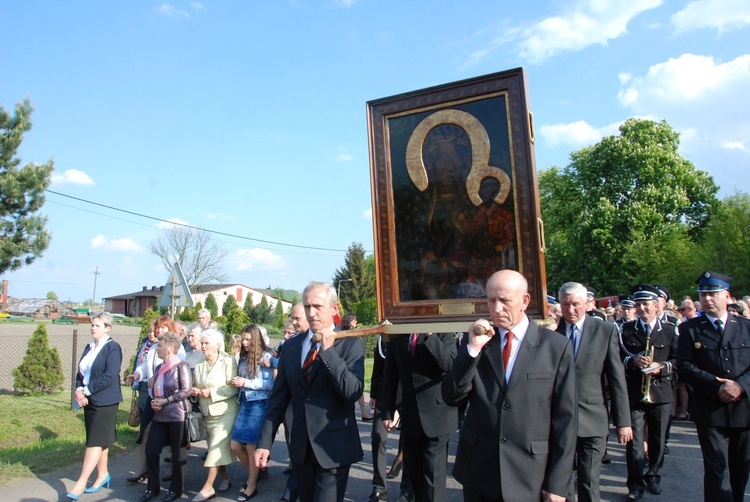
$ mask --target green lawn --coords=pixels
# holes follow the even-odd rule
[[[43,397],[0,395],[0,485],[8,484],[17,478],[30,477],[81,462],[85,446],[85,434],[83,422],[83,411],[74,411],[70,409],[70,395],[67,391]],[[133,448],[138,435],[138,429],[127,426],[127,421],[132,393],[129,387],[123,387],[125,402],[121,403],[118,415],[118,442],[109,450],[111,455]]]

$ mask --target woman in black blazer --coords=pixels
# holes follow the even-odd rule
[[[75,399],[78,406],[84,408],[84,413],[86,436],[86,446],[81,474],[77,482],[67,496],[70,500],[78,500],[84,491],[88,493],[98,492],[105,484],[109,488],[111,477],[108,471],[108,449],[116,440],[116,420],[119,403],[123,401],[120,385],[120,369],[122,361],[122,349],[109,335],[113,320],[109,314],[103,313],[91,317],[92,340],[85,349],[79,363],[79,369],[76,379]],[[89,476],[97,468],[97,477],[92,487],[86,488]]]

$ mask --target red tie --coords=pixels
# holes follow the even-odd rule
[[[305,379],[309,385],[312,375],[312,367],[314,362],[317,357],[318,352],[317,343],[313,342],[307,354],[304,362],[302,368],[302,372]]]
[[[514,336],[512,332],[508,331],[506,334],[506,343],[503,349],[502,354],[504,369],[507,372],[509,362],[512,350],[512,341]]]
[[[418,338],[418,333],[412,333],[410,338],[409,345],[409,352],[412,357],[414,357],[416,351],[416,347]]]

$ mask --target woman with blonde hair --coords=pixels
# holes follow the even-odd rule
[[[268,354],[269,350],[258,326],[254,324],[248,324],[243,328],[241,336],[242,346],[239,356],[239,376],[233,378],[230,383],[239,389],[239,400],[240,408],[235,421],[231,441],[232,450],[244,465],[248,472],[248,478],[238,500],[242,501],[249,500],[257,495],[256,483],[259,470],[256,466],[253,457],[270,395],[274,382],[272,369],[261,364],[262,359]]]
[[[223,478],[218,490],[220,492],[228,490],[231,485],[225,466],[234,462],[234,456],[231,449],[231,433],[237,413],[238,405],[236,397],[238,390],[230,382],[237,374],[237,364],[235,358],[222,351],[224,338],[223,334],[214,329],[206,329],[201,336],[201,348],[206,360],[195,365],[193,377],[192,399],[199,401],[206,427],[207,439],[207,454],[204,466],[208,468],[208,475],[203,487],[193,501],[202,502],[215,496],[213,484],[218,474]]]
[[[86,445],[81,474],[75,485],[67,495],[70,500],[78,500],[84,492],[91,493],[98,492],[104,485],[109,488],[111,477],[108,471],[108,449],[116,440],[116,422],[119,403],[123,401],[120,385],[120,369],[122,362],[122,351],[120,345],[108,335],[112,326],[112,319],[109,314],[103,313],[91,317],[91,326],[92,340],[86,347],[79,362],[76,380],[75,400],[77,405],[84,409],[84,421],[86,436]],[[96,467],[97,477],[92,487],[86,488],[89,477]]]

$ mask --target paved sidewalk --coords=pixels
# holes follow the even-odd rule
[[[672,439],[669,444],[671,452],[666,458],[662,482],[663,492],[659,497],[646,493],[644,501],[664,501],[697,502],[702,501],[702,460],[693,424],[688,422],[675,422],[672,431]],[[65,501],[68,488],[72,486],[80,471],[80,462],[74,466],[0,488],[0,501]],[[85,494],[79,499],[83,502],[108,501],[136,501],[145,490],[145,483],[130,483],[125,480],[137,465],[137,453],[129,452],[110,459],[111,487],[94,494]],[[370,448],[370,437],[371,423],[359,421],[360,436],[365,454],[364,460],[352,466],[346,497],[346,501],[365,502],[370,494],[372,474]],[[270,479],[258,483],[259,494],[253,501],[262,502],[277,501],[283,492],[287,477],[283,472],[288,460],[286,447],[281,430],[274,444],[270,466]],[[626,474],[624,446],[610,443],[610,456],[614,459],[611,464],[603,466],[601,481],[602,501],[624,501],[626,497],[625,478]],[[204,453],[205,441],[190,449],[183,500],[191,500],[202,486],[206,472],[199,457]],[[234,462],[229,469],[233,487],[228,492],[218,493],[213,500],[220,502],[236,500],[239,488],[246,475],[244,469],[239,462]],[[449,501],[462,501],[461,487],[450,475],[447,480]],[[450,440],[448,473],[452,470],[458,434],[453,434]],[[388,442],[389,462],[395,456],[398,440],[397,434],[391,434]],[[394,501],[398,498],[398,480],[389,480],[389,500]],[[162,493],[166,493],[168,483],[162,482]],[[165,470],[168,464],[162,463]]]

